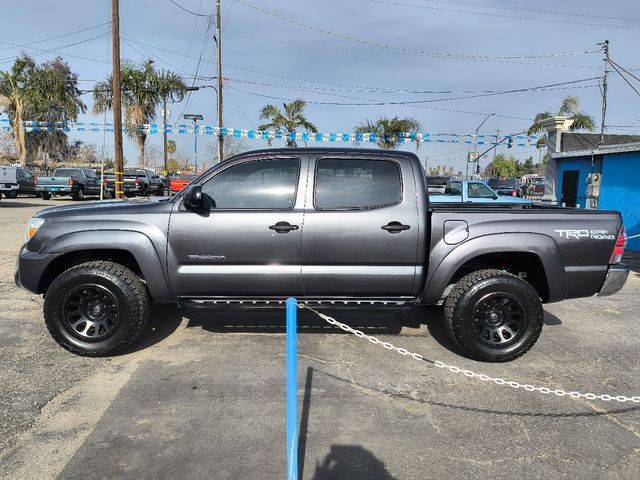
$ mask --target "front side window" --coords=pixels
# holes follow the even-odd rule
[[[482,183],[470,183],[468,186],[468,198],[494,198],[494,192],[488,187]]]
[[[300,159],[272,159],[247,162],[232,166],[220,172],[202,185],[203,197],[209,201],[216,209],[249,209],[288,210],[294,207],[296,190],[300,168]]]
[[[402,199],[402,190],[400,169],[397,162],[386,160],[344,159],[322,159],[317,162],[314,205],[319,210],[345,209],[360,210],[378,208],[398,204]]]

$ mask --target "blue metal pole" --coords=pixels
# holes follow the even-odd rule
[[[195,141],[194,150],[194,157],[195,169],[195,173],[198,173],[198,136],[197,123],[198,122],[194,121],[194,139],[195,137],[194,143]]]
[[[298,480],[298,439],[297,416],[297,308],[297,300],[289,297],[286,301],[286,392],[287,414],[287,480]]]

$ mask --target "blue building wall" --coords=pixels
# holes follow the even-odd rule
[[[602,180],[599,204],[599,209],[619,210],[622,214],[627,236],[640,235],[640,151],[605,155],[602,162]],[[633,251],[640,251],[640,238],[629,240],[627,249]]]
[[[640,234],[640,151],[624,153],[610,154],[603,155],[602,162],[597,161],[592,165],[591,156],[560,158],[556,159],[558,167],[558,181],[556,194],[560,205],[561,199],[563,172],[569,170],[575,170],[579,171],[577,205],[581,208],[585,208],[587,179],[588,174],[594,172],[601,172],[601,179],[599,209],[606,210],[617,210],[621,212],[625,227],[626,233],[629,236]],[[634,251],[640,251],[640,238],[629,240],[627,250]]]

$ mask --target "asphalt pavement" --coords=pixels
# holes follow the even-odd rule
[[[48,336],[42,317],[42,299],[13,285],[15,261],[26,221],[37,209],[67,201],[18,198],[0,202],[0,479],[264,479],[285,478],[285,357],[284,310],[236,311],[186,316],[174,307],[154,308],[153,319],[139,343],[124,354],[106,359],[86,359],[64,351]],[[348,334],[337,332],[308,312],[301,312],[298,351],[299,470],[301,479],[535,479],[539,478],[640,479],[640,406],[543,395],[469,379],[389,351]],[[440,308],[425,308],[404,312],[365,310],[331,310],[328,314],[425,357],[483,373],[525,383],[585,392],[640,395],[638,357],[640,347],[640,264],[638,260],[624,290],[613,297],[572,300],[545,306],[545,325],[539,343],[523,357],[507,364],[484,364],[464,358],[445,336]]]

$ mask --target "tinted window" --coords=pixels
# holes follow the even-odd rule
[[[295,194],[299,174],[300,164],[298,159],[280,159],[278,160],[263,160],[248,162],[233,166],[222,171],[206,182],[202,187],[203,196],[207,195],[216,208],[237,209],[261,209],[284,210],[293,208],[295,201]]]
[[[488,185],[493,188],[514,188],[518,185],[516,179],[512,178],[490,178],[488,181]]]
[[[315,207],[319,209],[367,209],[392,205],[400,203],[402,196],[401,180],[399,167],[394,161],[379,160],[323,159],[318,161],[317,166],[315,185]]]
[[[81,169],[63,168],[59,168],[54,171],[54,177],[68,177],[72,176],[79,177],[83,177],[82,171]]]
[[[494,192],[488,187],[482,183],[469,183],[468,186],[468,198],[494,198]]]
[[[146,177],[147,175],[145,171],[143,170],[126,170],[122,173],[124,173],[124,177]]]
[[[462,194],[462,189],[461,182],[449,182],[446,187],[444,191],[445,196],[446,195],[454,195],[461,196]]]

